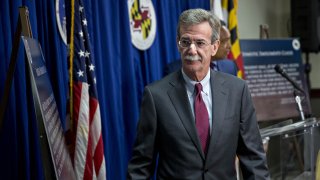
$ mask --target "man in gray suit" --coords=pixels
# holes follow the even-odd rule
[[[240,165],[244,179],[269,179],[269,173],[256,119],[256,116],[248,88],[244,81],[234,76],[216,71],[210,70],[211,56],[215,55],[219,45],[219,35],[220,23],[218,19],[205,10],[201,9],[191,9],[183,12],[180,16],[177,31],[177,42],[182,61],[182,70],[171,74],[160,80],[145,87],[141,108],[141,113],[132,157],[129,163],[127,177],[129,179],[150,179],[155,171],[156,161],[158,155],[157,179],[186,179],[195,180],[202,179],[225,180],[236,179],[235,156],[239,157]]]

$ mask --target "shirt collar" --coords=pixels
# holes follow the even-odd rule
[[[210,67],[205,77],[199,82],[193,80],[188,77],[185,73],[183,69],[182,70],[182,74],[184,79],[186,83],[187,92],[188,91],[193,93],[194,92],[194,88],[196,83],[201,83],[202,87],[203,85],[203,90],[206,94],[209,92],[207,92],[210,82],[209,84],[210,76]]]

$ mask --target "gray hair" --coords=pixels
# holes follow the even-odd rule
[[[178,24],[177,29],[177,36],[179,40],[180,38],[180,30],[181,26],[190,26],[202,23],[203,22],[208,22],[212,30],[211,41],[211,43],[219,39],[220,31],[221,26],[219,18],[212,13],[203,9],[188,9],[190,10],[186,10],[180,15]]]

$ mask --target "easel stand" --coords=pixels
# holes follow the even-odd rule
[[[2,96],[0,111],[0,134],[1,132],[5,114],[7,107],[14,74],[17,62],[17,57],[21,40],[21,36],[32,38],[32,32],[30,23],[29,18],[29,12],[26,6],[19,8],[19,15],[17,24],[17,28],[15,32],[12,51],[11,54],[9,67],[6,78],[4,90],[4,94]],[[52,161],[49,147],[46,134],[42,120],[42,118],[39,122],[39,113],[38,111],[39,107],[35,107],[37,119],[41,149],[41,155],[42,159],[45,178],[51,180],[56,178]],[[30,69],[26,67],[26,77],[27,77],[26,81],[30,84]]]
[[[19,8],[19,15],[17,24],[17,28],[15,32],[12,51],[11,53],[10,60],[9,68],[7,74],[4,88],[4,92],[2,96],[0,107],[0,134],[2,130],[2,125],[4,120],[4,116],[7,108],[10,91],[12,84],[14,74],[17,61],[17,56],[19,48],[20,40],[20,36],[31,37],[32,39],[32,32],[29,19],[29,13],[28,8],[24,6]]]

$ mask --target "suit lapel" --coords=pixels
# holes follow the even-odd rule
[[[188,96],[185,88],[184,81],[181,71],[180,70],[177,74],[176,79],[173,79],[170,83],[173,87],[172,89],[168,91],[168,95],[170,98],[179,116],[182,123],[191,139],[193,143],[196,147],[202,158],[204,159],[205,157],[203,152],[201,146],[196,130],[195,126],[194,117],[192,114],[191,108],[189,104]]]
[[[210,154],[214,153],[213,150],[215,147],[220,135],[222,134],[221,131],[223,131],[223,122],[225,115],[228,97],[228,89],[224,87],[225,80],[215,72],[211,70],[211,76],[210,81],[212,93],[212,116],[213,114],[212,123],[212,131],[209,143],[208,152],[208,157],[212,156]]]

